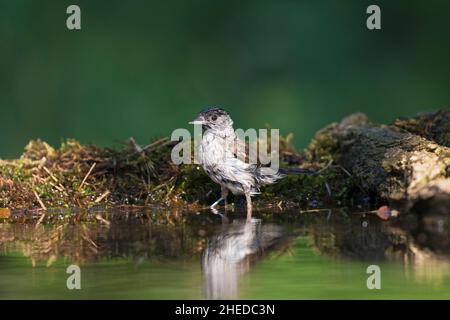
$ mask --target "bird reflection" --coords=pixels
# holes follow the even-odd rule
[[[262,225],[260,219],[252,219],[246,222],[234,220],[232,224],[223,223],[221,232],[209,239],[202,258],[202,268],[204,276],[204,293],[207,299],[235,299],[238,295],[238,286],[240,276],[248,271],[253,263],[262,257],[267,250],[274,247],[275,244],[279,243],[283,236],[281,227],[272,224]]]

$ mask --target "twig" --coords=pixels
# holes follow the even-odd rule
[[[56,183],[59,183],[58,179],[52,174],[48,168],[45,167],[47,166],[43,166],[43,168]]]
[[[333,162],[333,159],[332,159],[325,165],[326,166],[322,168],[316,172],[316,174],[320,174],[322,172],[326,170],[330,167]]]
[[[96,214],[95,218],[101,222],[108,226],[110,226],[110,221],[109,221],[104,218],[99,214]]]
[[[79,191],[80,191],[87,179],[96,165],[96,163],[93,163],[93,164],[90,168],[88,172],[82,181],[82,182],[79,187],[78,190]]]
[[[110,194],[110,191],[108,190],[105,192],[97,198],[94,202],[97,203],[101,202],[102,200]]]
[[[138,153],[142,153],[143,151],[142,147],[138,144],[136,142],[134,138],[132,137],[130,137],[129,140],[130,143],[134,148],[137,154]]]
[[[59,191],[62,192],[64,192],[64,189],[60,186],[53,184],[55,183],[49,182],[49,184]]]
[[[46,206],[44,204],[39,196],[35,190],[33,190],[33,192],[38,202],[43,210],[47,210]]]
[[[335,166],[341,169],[341,170],[351,178],[354,180],[355,180],[352,174],[346,169],[342,166],[340,165]],[[355,181],[356,186],[364,193],[367,194],[367,192],[358,181]]]
[[[338,169],[339,168],[350,177],[353,178],[353,175],[346,169],[342,166],[341,165],[337,165]]]
[[[45,217],[45,213],[43,212],[40,217],[35,226],[35,229],[39,228],[38,227],[42,222]]]
[[[57,185],[54,184],[50,182],[50,184],[54,187],[59,191],[64,192],[65,190],[65,188],[59,181],[52,173],[47,167],[43,166],[43,168]]]
[[[157,140],[143,147],[136,143],[135,139],[132,137],[128,139],[130,143],[134,148],[137,154],[138,153],[145,154],[145,152],[155,148],[164,146],[172,142],[168,137],[165,137]]]
[[[170,141],[171,142],[168,137],[164,137],[164,138],[159,139],[155,141],[148,145],[147,145],[142,148],[142,151],[145,151],[153,148],[160,145],[164,145]]]
[[[325,181],[324,184],[327,191],[328,196],[331,197],[332,195],[331,187],[329,186],[328,182]]]
[[[98,246],[92,239],[91,240],[89,236],[85,235],[81,235],[82,238],[86,241],[90,243],[91,243],[97,250]]]

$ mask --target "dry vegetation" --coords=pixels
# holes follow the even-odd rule
[[[355,114],[318,132],[305,151],[298,151],[292,146],[292,135],[282,138],[280,145],[282,166],[301,167],[317,170],[321,174],[309,176],[297,175],[290,176],[274,186],[267,187],[262,194],[255,199],[257,207],[301,208],[334,207],[376,207],[393,202],[399,193],[407,196],[412,184],[416,183],[413,175],[405,176],[412,168],[410,158],[425,155],[431,157],[433,162],[421,167],[426,172],[415,172],[422,175],[420,189],[429,186],[437,177],[444,188],[449,185],[449,172],[450,118],[448,110],[432,113],[423,114],[411,119],[397,119],[389,126],[370,124],[363,114]],[[142,148],[132,139],[119,148],[102,148],[91,145],[83,145],[74,140],[66,140],[59,148],[55,148],[40,140],[30,141],[20,158],[13,160],[0,160],[0,207],[14,209],[83,208],[125,206],[160,206],[196,210],[213,202],[218,196],[221,189],[206,176],[198,165],[174,165],[169,157],[173,143],[164,137]],[[439,172],[430,175],[434,167],[439,164]],[[237,208],[242,201],[236,197],[233,201]],[[397,158],[387,155],[397,152]],[[395,166],[391,163],[396,158]]]

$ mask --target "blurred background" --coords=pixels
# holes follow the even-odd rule
[[[177,127],[190,127],[187,123],[206,105],[219,105],[230,111],[238,128],[260,128],[267,124],[280,129],[281,134],[294,133],[297,147],[303,148],[319,128],[355,111],[365,112],[374,122],[387,122],[398,116],[411,116],[420,111],[448,108],[450,99],[450,1],[416,1],[339,1],[329,0],[307,1],[222,0],[206,1],[98,1],[0,0],[0,117],[1,121],[0,158],[18,158],[29,139],[40,138],[56,146],[67,137],[103,146],[116,146],[132,135],[139,143],[145,144],[153,138],[168,135]],[[371,4],[379,4],[382,12],[382,31],[371,31],[366,28],[366,7]],[[71,31],[66,28],[66,7],[74,3],[81,7],[82,31]]]

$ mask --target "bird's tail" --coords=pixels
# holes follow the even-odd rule
[[[318,174],[315,172],[307,169],[297,168],[281,168],[277,171],[274,171],[273,169],[265,167],[257,168],[256,173],[257,180],[260,185],[266,185],[274,183],[278,180],[288,175],[293,174],[300,174],[311,175]]]
[[[281,168],[277,171],[281,174],[284,175],[295,174],[312,175],[316,175],[317,173],[318,172],[314,171],[308,169],[298,168],[294,167],[296,168]]]

